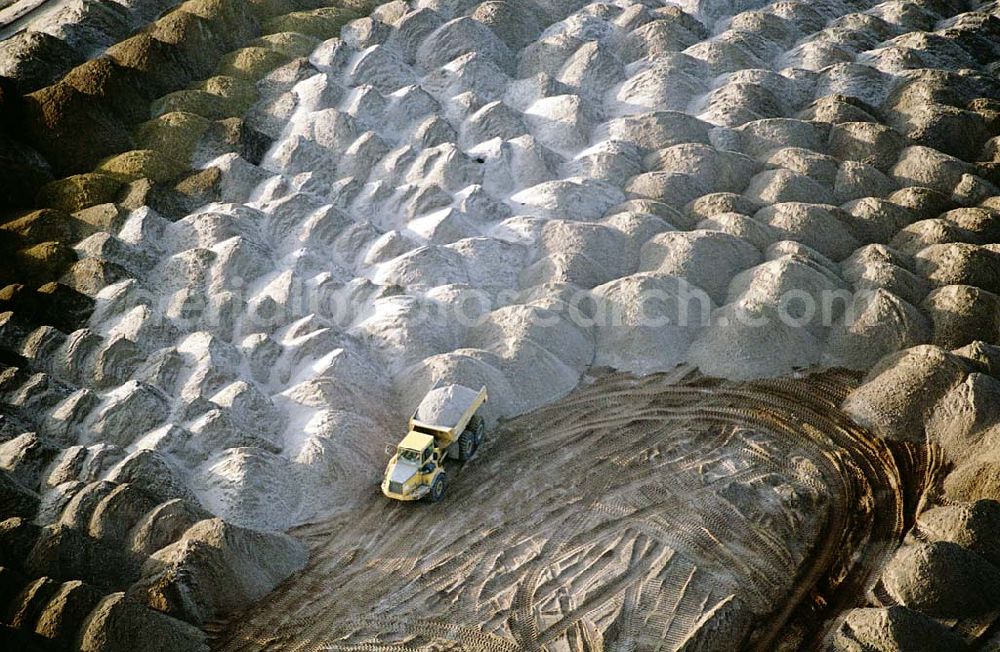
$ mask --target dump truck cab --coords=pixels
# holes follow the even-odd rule
[[[426,496],[432,487],[436,475],[442,472],[438,451],[433,437],[427,434],[411,431],[398,445],[395,453],[388,466],[383,485],[383,491],[387,496],[401,500],[417,500]]]
[[[476,411],[487,399],[486,387],[476,391],[460,385],[436,386],[427,394],[410,419],[408,433],[393,451],[381,484],[383,494],[396,500],[411,501],[427,498],[435,502],[443,496],[447,481],[444,465],[445,458],[450,456],[465,462],[474,455],[483,435],[484,423]]]

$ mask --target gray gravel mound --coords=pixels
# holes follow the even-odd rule
[[[931,325],[915,306],[886,290],[879,288],[870,295],[858,294],[845,312],[845,316],[830,329],[821,362],[824,366],[868,369],[878,360],[891,353],[929,342],[931,335]]]
[[[921,535],[930,541],[950,541],[976,553],[995,566],[1000,562],[1000,546],[992,535],[1000,525],[1000,503],[990,500],[982,500],[966,505],[950,505],[935,507],[919,515],[916,526]]]
[[[905,606],[934,617],[974,616],[994,609],[1000,596],[1000,571],[978,555],[952,542],[938,541],[933,543],[903,546],[887,565],[881,580],[890,596]]]
[[[829,649],[839,652],[906,652],[910,650],[925,650],[929,652],[955,652],[967,649],[964,640],[933,619],[903,606],[892,606],[885,608],[860,608],[849,611],[844,621],[832,637]]]
[[[687,232],[668,232],[656,235],[642,247],[639,266],[641,271],[651,271],[684,278],[694,285],[703,289],[717,303],[724,301],[729,282],[737,273],[760,262],[762,257],[759,250],[744,241],[725,233],[710,231],[691,231]]]
[[[283,534],[254,532],[226,523],[219,519],[208,519],[194,524],[174,543],[154,553],[143,566],[140,579],[129,591],[130,598],[190,622],[201,623],[221,613],[228,613],[246,606],[266,595],[279,581],[304,566],[307,556],[303,545]]]
[[[925,438],[924,422],[941,398],[965,378],[969,368],[963,360],[941,348],[929,345],[920,345],[890,355],[882,359],[870,369],[861,387],[850,395],[842,408],[860,423],[881,436],[920,442]]]
[[[1000,297],[992,293],[970,285],[947,285],[930,292],[921,304],[922,309],[932,322],[934,331],[933,342],[946,348],[957,348],[978,340],[994,342],[999,340],[1000,328],[997,316],[1000,312]]]

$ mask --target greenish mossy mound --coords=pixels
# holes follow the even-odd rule
[[[150,106],[150,115],[155,118],[173,112],[193,113],[211,120],[215,120],[235,115],[225,98],[200,90],[191,90],[187,89],[168,94],[154,101]]]
[[[341,28],[348,22],[361,16],[356,10],[342,7],[325,7],[308,11],[299,11],[276,17],[269,20],[264,24],[264,30],[269,33],[294,32],[311,36],[323,40],[338,36]]]
[[[20,283],[12,283],[0,289],[0,312],[11,311],[30,324],[48,324],[66,333],[71,332],[86,325],[87,320],[93,311],[94,300],[59,282],[47,282],[36,289]]]
[[[160,185],[154,184],[147,188],[143,201],[163,216],[174,221],[181,219],[200,206],[213,201],[217,201],[219,197],[219,186],[221,178],[221,172],[218,168],[212,167],[191,174],[172,186],[165,184]]]
[[[72,219],[67,213],[54,209],[45,208],[32,211],[0,225],[0,230],[15,236],[27,245],[51,241],[70,242],[75,235],[72,226]]]
[[[243,120],[239,118],[229,118],[213,123],[199,142],[193,154],[194,162],[198,164],[203,164],[224,154],[231,153],[236,153],[249,162],[258,165],[273,141],[270,138],[252,128]]]
[[[140,148],[158,151],[168,158],[186,164],[190,162],[192,154],[199,141],[212,124],[210,120],[192,113],[172,112],[141,124],[135,129],[135,139]]]
[[[162,42],[148,33],[140,33],[111,47],[106,52],[108,56],[120,65],[141,72],[154,91],[154,95],[159,96],[184,87],[197,76],[191,65],[180,49],[171,44]]]
[[[172,45],[182,53],[195,78],[200,78],[210,73],[223,53],[222,35],[215,33],[208,21],[196,15],[181,11],[175,11],[156,21],[149,29],[149,34],[158,40]]]
[[[218,95],[236,103],[239,107],[249,109],[258,98],[257,90],[254,83],[248,80],[231,76],[218,75],[197,83],[194,88]]]
[[[0,185],[0,207],[8,208],[19,207],[30,207],[40,187],[52,180],[49,165],[40,154],[24,144],[0,133],[0,177],[3,181]]]
[[[109,158],[104,161],[98,166],[97,171],[111,175],[123,182],[128,182],[141,178],[148,178],[157,183],[162,183],[177,178],[187,170],[187,166],[156,150],[147,149],[128,151]]]
[[[189,176],[177,183],[175,189],[180,193],[187,197],[210,201],[209,197],[214,197],[221,177],[221,172],[218,168],[212,167],[197,172]]]
[[[56,174],[62,175],[88,171],[100,160],[112,154],[132,148],[133,143],[122,120],[102,103],[67,84],[61,82],[25,96],[23,105],[24,113],[24,133],[26,140],[48,160]]]
[[[109,285],[130,277],[128,272],[120,266],[103,259],[95,258],[84,258],[72,265],[60,279],[60,283],[64,283],[72,289],[89,297],[95,297],[101,290]]]
[[[52,84],[61,77],[64,73],[82,60],[79,54],[61,40],[46,33],[31,31],[22,31],[0,43],[0,75],[14,80],[21,93],[28,93]]]
[[[68,333],[86,326],[88,320],[94,309],[94,300],[68,286],[58,282],[50,282],[37,288],[37,294],[43,298],[46,307],[45,319],[58,329]]]
[[[73,213],[72,217],[77,223],[77,229],[83,237],[98,231],[104,231],[116,235],[124,223],[126,216],[115,203],[103,203]]]
[[[77,259],[74,251],[69,245],[58,242],[43,242],[17,251],[15,262],[19,276],[23,279],[25,284],[34,288],[57,279],[63,275]]]
[[[43,186],[39,192],[37,200],[38,204],[66,212],[71,213],[99,204],[111,202],[123,183],[111,175],[93,172],[71,176],[53,181]]]
[[[289,13],[303,8],[301,0],[248,0],[246,3],[255,16],[261,21],[265,21],[271,18]]]
[[[177,12],[183,12],[198,16],[207,21],[221,40],[227,50],[236,48],[258,36],[261,31],[261,27],[252,5],[244,0],[189,0],[178,7]]]
[[[287,63],[290,59],[271,49],[260,47],[248,47],[231,52],[223,57],[217,69],[217,75],[226,75],[253,81],[260,80],[276,68]]]
[[[153,102],[150,108],[151,117],[156,117],[176,111],[196,114],[211,120],[243,116],[257,99],[257,93],[253,84],[247,80],[228,76],[216,76],[196,84],[193,88],[174,92],[164,96]]]
[[[312,36],[293,32],[278,32],[280,33],[269,34],[260,38],[248,45],[268,48],[290,58],[308,57],[320,44],[320,40]]]
[[[148,103],[155,95],[152,85],[147,82],[141,73],[129,68],[124,67],[107,57],[101,57],[86,62],[72,69],[63,79],[64,83],[102,103],[115,113],[125,124],[134,124],[148,119]]]

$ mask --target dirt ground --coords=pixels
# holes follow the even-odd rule
[[[294,532],[312,546],[310,564],[255,607],[218,632],[216,648],[228,652],[247,650],[598,650],[791,649],[818,643],[840,609],[859,603],[874,574],[903,534],[908,499],[921,488],[904,486],[908,477],[923,478],[921,451],[893,452],[850,421],[836,408],[858,378],[834,371],[795,380],[719,383],[682,369],[637,380],[615,374],[596,379],[556,404],[503,425],[469,464],[452,468],[448,496],[438,504],[402,504],[383,499],[374,478],[368,506],[350,517],[305,526]]]

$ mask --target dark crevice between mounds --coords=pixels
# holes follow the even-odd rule
[[[784,627],[785,634],[797,640],[799,650],[822,650],[831,624],[837,616],[851,609],[866,606],[864,588],[874,574],[881,572],[881,567],[862,567],[850,569],[850,574],[845,576],[844,571],[849,567],[834,563],[814,586],[807,597],[797,608]],[[918,514],[924,508],[928,499],[939,494],[948,469],[942,462],[940,452],[937,447],[898,441],[884,441],[885,445],[892,458],[899,486],[897,507],[900,511],[901,526],[890,540],[877,542],[897,547],[903,545],[903,536],[912,529]],[[892,504],[891,496],[896,490],[887,486],[873,486],[874,497],[879,504]]]

